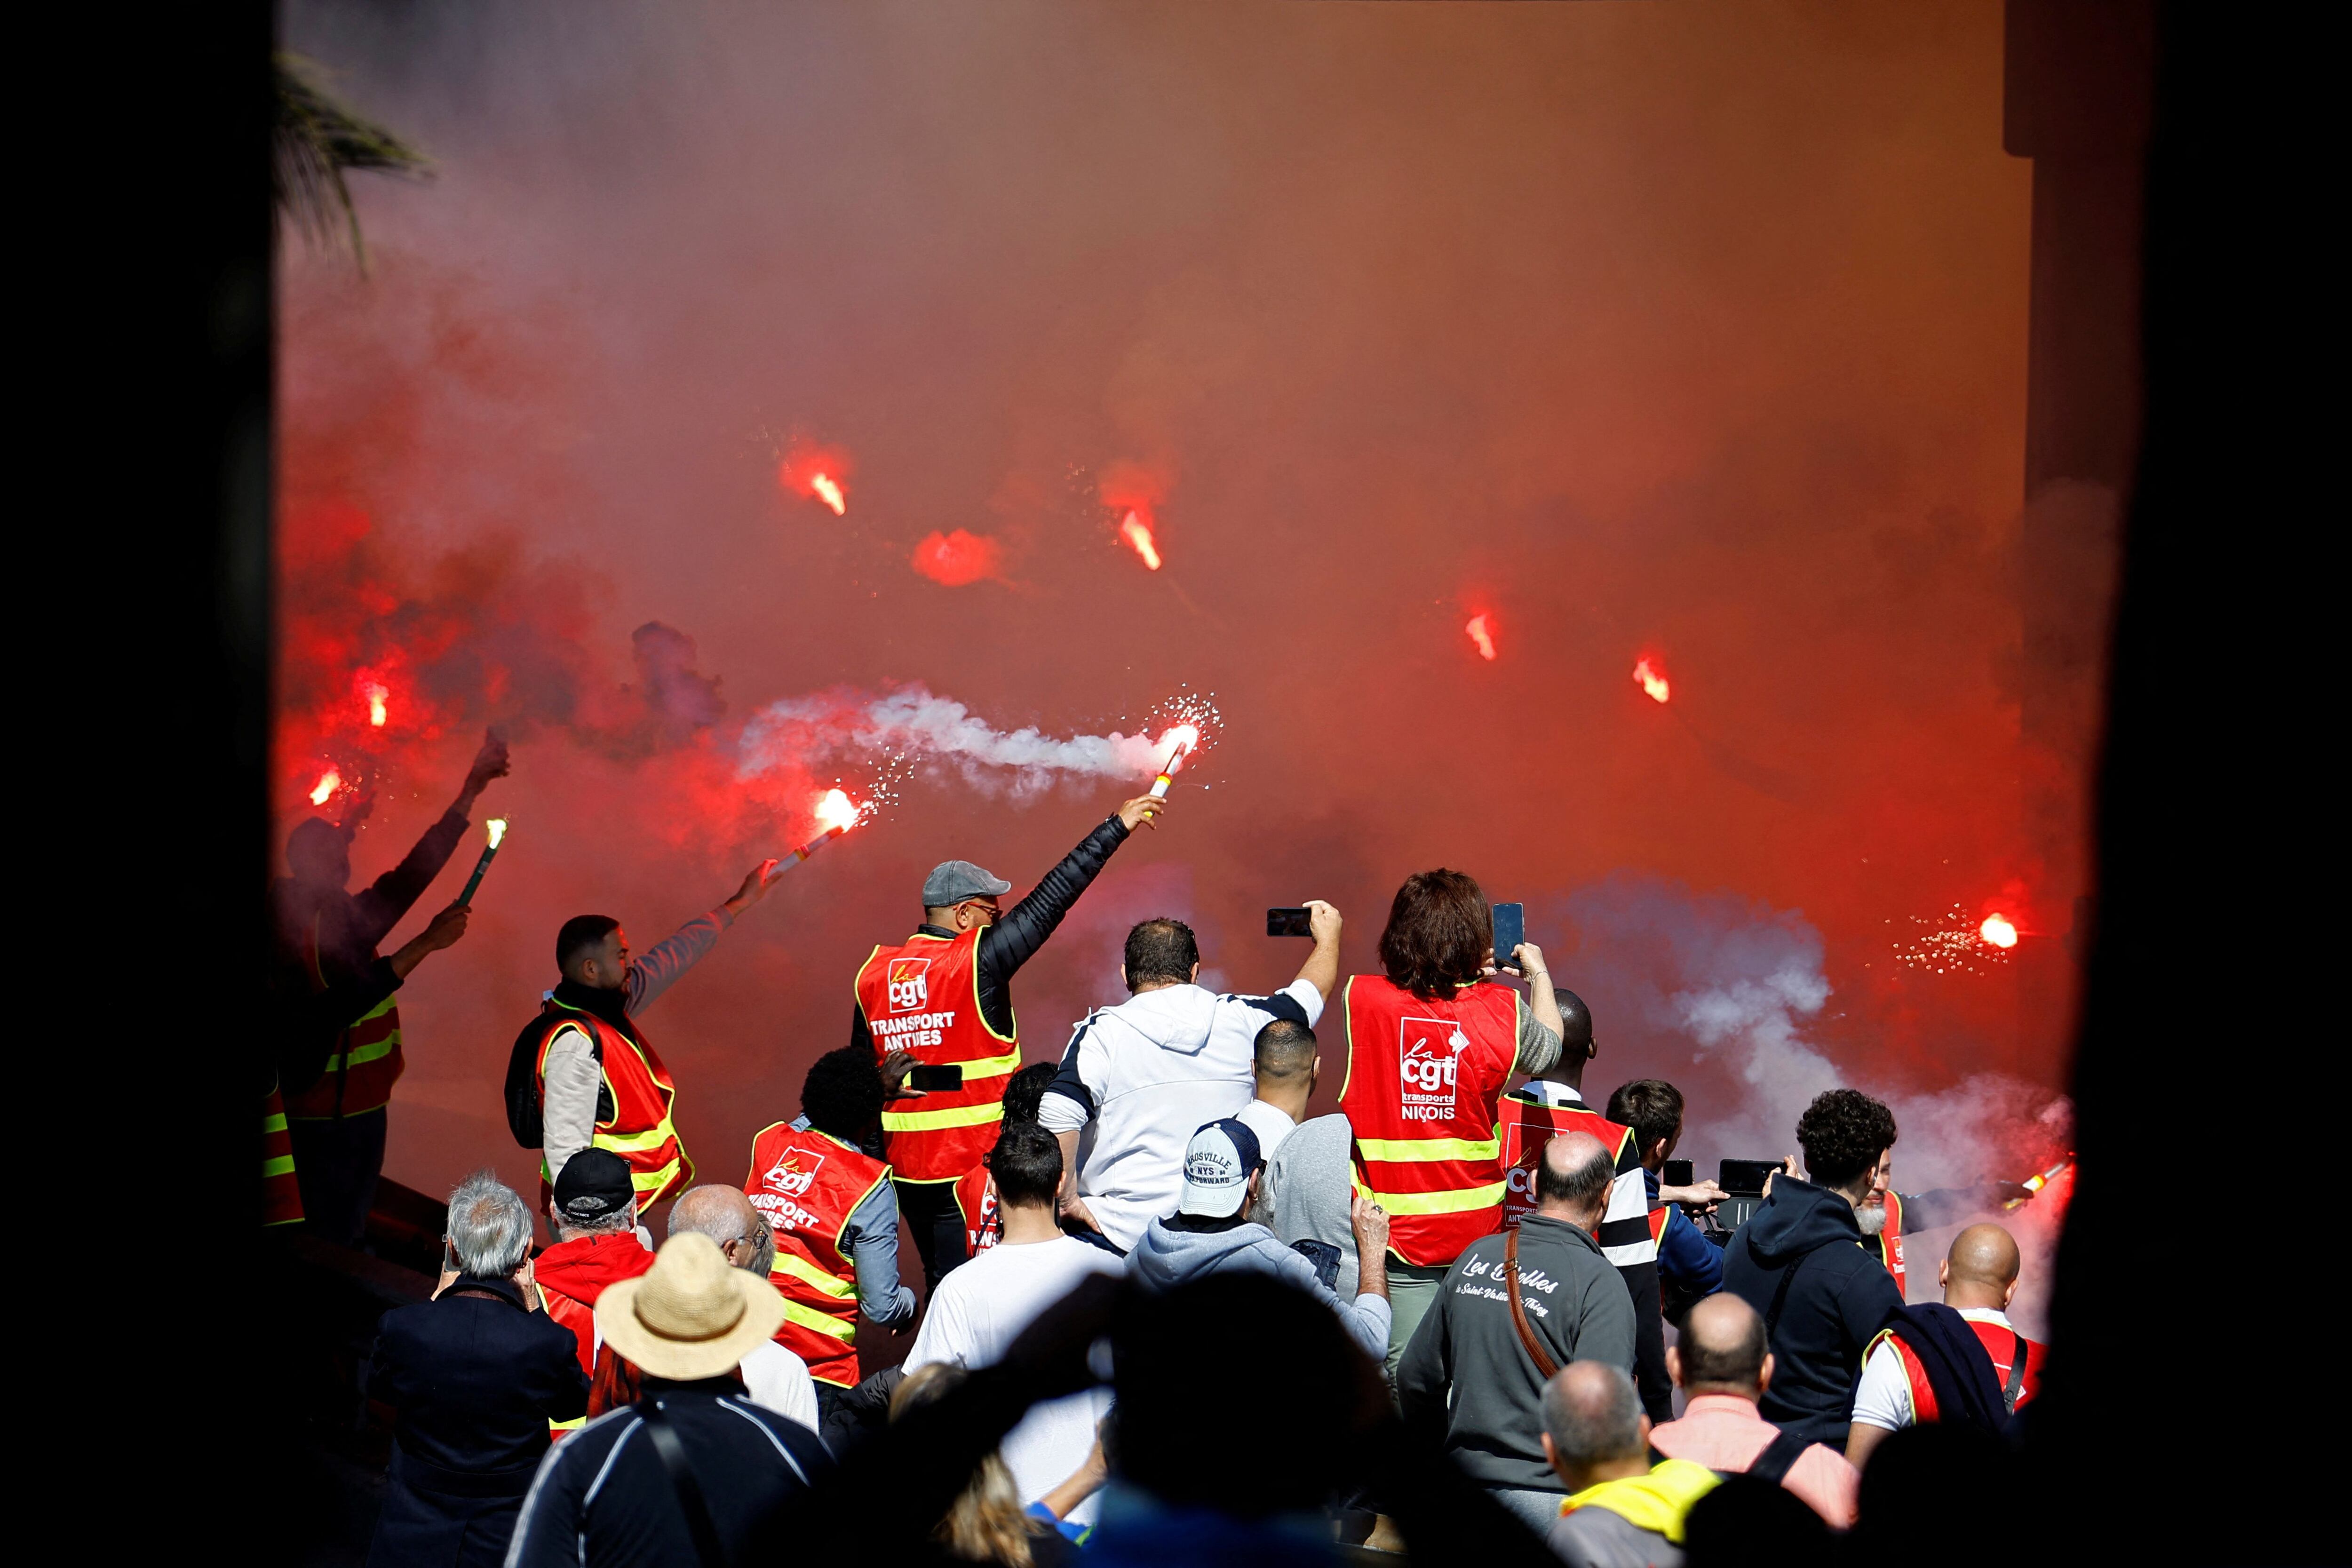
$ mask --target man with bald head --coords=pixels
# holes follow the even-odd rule
[[[1547,1524],[1546,1542],[1571,1568],[1682,1568],[1685,1520],[1695,1503],[1719,1482],[1715,1470],[1685,1459],[1667,1458],[1654,1465],[1649,1455],[1653,1432],[1627,1372],[1612,1364],[1580,1360],[1562,1369],[1542,1392],[1543,1452],[1566,1489],[1555,1521]]]
[[[1762,1319],[1743,1299],[1720,1292],[1695,1302],[1681,1326],[1679,1342],[1665,1352],[1673,1380],[1687,1395],[1683,1417],[1654,1427],[1649,1445],[1663,1456],[1692,1461],[1718,1472],[1751,1474],[1777,1483],[1806,1502],[1833,1529],[1851,1528],[1856,1514],[1858,1473],[1834,1448],[1790,1436],[1761,1416],[1757,1407],[1774,1372]]]
[[[1460,1254],[1402,1355],[1395,1383],[1402,1414],[1515,1514],[1538,1531],[1549,1529],[1567,1491],[1541,1447],[1544,1385],[1560,1367],[1578,1360],[1601,1363],[1628,1378],[1634,1363],[1634,1311],[1627,1291],[1596,1240],[1616,1175],[1614,1152],[1589,1133],[1570,1132],[1553,1137],[1544,1149],[1535,1181],[1536,1207],[1513,1229],[1483,1237]]]
[[[766,1280],[773,1264],[775,1247],[772,1230],[741,1189],[717,1184],[691,1187],[674,1203],[667,1220],[668,1237],[690,1232],[704,1235],[718,1244],[730,1265]],[[751,1401],[814,1430],[819,1427],[819,1410],[814,1384],[805,1361],[783,1344],[772,1339],[744,1355],[739,1369]]]
[[[1965,1227],[1954,1239],[1939,1271],[1943,1308],[1912,1308],[1873,1342],[1859,1384],[1845,1456],[1858,1468],[1889,1433],[1916,1423],[1954,1419],[1948,1408],[1956,1393],[1970,1424],[1996,1425],[2032,1399],[2038,1390],[2045,1348],[2019,1333],[2006,1315],[2022,1268],[2015,1239],[1999,1225],[1985,1223]],[[1912,1321],[1933,1314],[1960,1319],[1966,1331],[1937,1336],[1917,1332]],[[1999,1405],[1970,1398],[1971,1390],[1980,1390],[1988,1366]]]

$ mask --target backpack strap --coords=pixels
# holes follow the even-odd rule
[[[1793,1280],[1797,1273],[1814,1253],[1809,1252],[1787,1267],[1775,1290],[1764,1320],[1767,1342],[1770,1344]]]
[[[1778,1485],[1785,1484],[1785,1479],[1794,1464],[1812,1444],[1811,1440],[1784,1430],[1779,1432],[1747,1468],[1745,1473]]]
[[[646,1399],[634,1406],[667,1475],[679,1508],[688,1530],[701,1568],[728,1568],[729,1561],[680,1439],[658,1399]]]
[[[1518,1337],[1533,1361],[1541,1379],[1547,1383],[1559,1372],[1559,1364],[1548,1353],[1532,1331],[1522,1303],[1517,1256],[1520,1230],[1515,1226],[1508,1232],[1506,1247],[1507,1287],[1510,1310]]]
[[[2013,1415],[2021,1396],[2027,1370],[2029,1344],[2023,1336],[2012,1330],[2014,1342],[2012,1364],[2002,1395],[2006,1410]]]

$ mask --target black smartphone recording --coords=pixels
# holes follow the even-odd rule
[[[1685,1159],[1671,1159],[1664,1162],[1661,1175],[1662,1184],[1673,1187],[1687,1187],[1695,1184],[1693,1162]]]
[[[1270,937],[1310,937],[1312,933],[1309,910],[1306,907],[1286,908],[1268,908],[1266,914],[1266,934]]]
[[[1761,1195],[1766,1177],[1781,1169],[1781,1162],[1770,1160],[1725,1159],[1720,1162],[1718,1184],[1727,1194],[1738,1195]]]
[[[1524,903],[1512,902],[1492,905],[1493,945],[1496,964],[1500,968],[1512,965],[1512,952],[1525,941]]]
[[[917,1065],[909,1070],[907,1080],[908,1088],[926,1092],[960,1090],[963,1086],[963,1069],[961,1065],[932,1066]]]

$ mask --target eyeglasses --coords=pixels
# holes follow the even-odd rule
[[[975,910],[989,916],[992,920],[1001,920],[1003,912],[993,900],[982,904],[979,900],[966,900],[961,907]]]

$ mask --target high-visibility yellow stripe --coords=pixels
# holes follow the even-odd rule
[[[1373,1199],[1391,1214],[1409,1215],[1459,1213],[1499,1205],[1504,1199],[1507,1184],[1500,1181],[1471,1188],[1413,1194],[1373,1193]]]
[[[773,1272],[787,1274],[830,1295],[845,1299],[854,1298],[856,1291],[855,1282],[843,1280],[794,1254],[780,1250],[775,1255],[772,1265]]]
[[[967,1085],[973,1079],[1003,1076],[1017,1071],[1022,1064],[1022,1053],[1017,1049],[998,1057],[962,1063],[962,1075]]]
[[[1003,1112],[1001,1101],[933,1111],[895,1112],[886,1110],[882,1114],[882,1126],[886,1132],[899,1132],[969,1126],[1002,1120]]]
[[[264,1133],[280,1132],[289,1130],[287,1117],[284,1112],[280,1111],[265,1116],[262,1128]]]
[[[568,1432],[577,1430],[585,1425],[586,1418],[584,1415],[568,1421],[549,1421],[550,1432]]]
[[[396,1030],[384,1039],[361,1046],[347,1053],[331,1054],[327,1059],[324,1071],[330,1074],[380,1059],[392,1054],[400,1045],[400,1033]]]
[[[617,1153],[625,1153],[656,1148],[675,1135],[671,1121],[666,1117],[656,1128],[645,1132],[630,1135],[616,1135],[601,1132],[594,1134],[594,1146]]]
[[[302,1224],[305,1216],[298,1215],[277,1220],[264,1220],[263,1228],[279,1226]]]
[[[1496,1159],[1499,1155],[1499,1140],[1475,1141],[1449,1138],[1410,1140],[1359,1138],[1358,1146],[1366,1159],[1390,1163],[1410,1163],[1454,1160],[1474,1161]]]
[[[263,1162],[262,1174],[265,1179],[292,1173],[295,1169],[295,1159],[289,1154],[267,1159]]]
[[[642,1199],[644,1194],[658,1191],[677,1178],[682,1163],[681,1159],[673,1159],[653,1172],[632,1171],[633,1188]]]
[[[357,1023],[364,1023],[382,1016],[394,1010],[397,1005],[396,994],[386,996],[383,1000],[359,1019]]]
[[[855,1344],[857,1328],[854,1321],[845,1321],[802,1304],[786,1300],[784,1303],[787,1321]]]

